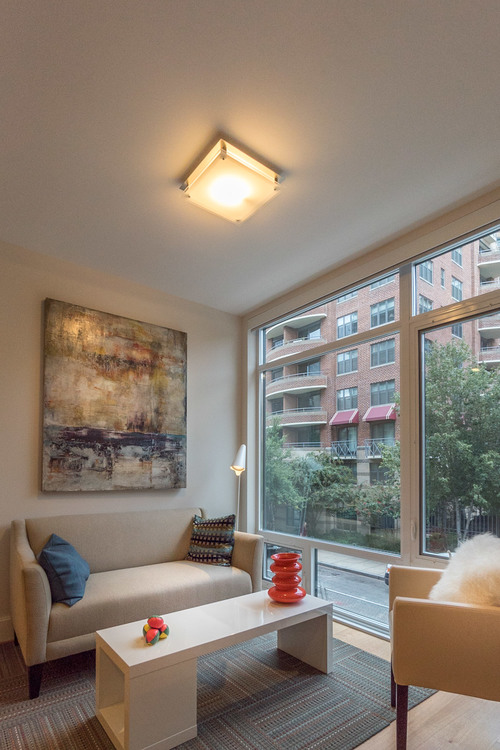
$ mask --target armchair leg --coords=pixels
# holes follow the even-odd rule
[[[35,665],[28,667],[29,694],[29,698],[32,699],[39,697],[42,676],[43,666],[43,662]]]
[[[408,686],[397,684],[396,687],[396,746],[397,750],[406,750],[407,744],[407,738]]]
[[[392,659],[391,662],[391,706],[393,709],[396,705],[396,684],[394,679],[394,675],[392,665]]]

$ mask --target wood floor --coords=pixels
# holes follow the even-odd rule
[[[487,701],[448,693],[438,692],[409,712],[407,750],[455,750],[500,750],[500,702]],[[344,626],[334,622],[333,636],[390,661],[390,647],[388,642]],[[395,746],[395,723],[361,745],[357,750],[392,750]]]

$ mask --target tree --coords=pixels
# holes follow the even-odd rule
[[[271,425],[267,427],[266,435],[264,471],[265,497],[263,510],[264,514],[264,527],[273,531],[276,527],[276,511],[279,505],[290,505],[294,507],[300,507],[302,499],[296,488],[294,481],[293,462],[291,451],[285,448],[279,420],[277,417]]]
[[[307,525],[307,536],[320,537],[320,521],[324,514],[343,510],[352,506],[353,493],[357,487],[351,470],[332,457],[326,452],[309,453],[305,458],[294,461],[293,468],[296,487],[302,496],[304,521]]]
[[[461,341],[444,344],[433,343],[426,354],[425,361],[425,496],[427,519],[434,513],[454,514],[458,543],[466,538],[473,518],[480,513],[497,513],[500,507],[500,373],[477,365],[469,347]]]

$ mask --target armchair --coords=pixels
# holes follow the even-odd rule
[[[500,607],[428,600],[429,592],[442,574],[441,570],[392,566],[389,578],[389,604],[391,635],[391,705],[396,707],[397,750],[406,750],[407,734],[408,687],[412,685],[493,700],[500,701]]]

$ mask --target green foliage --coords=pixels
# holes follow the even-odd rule
[[[500,373],[477,365],[469,347],[462,341],[442,345],[434,343],[425,356],[425,389],[426,509],[428,518],[435,511],[454,513],[458,540],[466,537],[470,523],[477,513],[498,513],[500,506]]]

